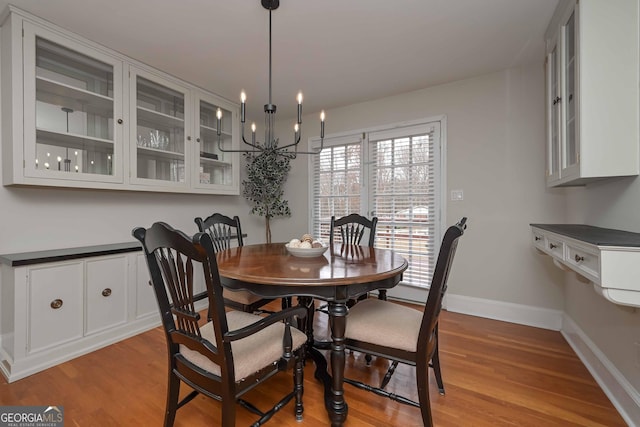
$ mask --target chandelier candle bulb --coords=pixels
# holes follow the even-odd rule
[[[246,95],[244,91],[242,91],[240,96],[241,100],[241,122],[244,123],[245,121],[245,111]]]
[[[325,118],[325,114],[324,110],[323,110],[320,115],[321,125],[321,139],[324,138],[324,132]]]
[[[297,96],[298,106],[298,118],[297,123],[299,124],[301,123],[302,115],[302,101],[303,99],[302,92],[299,92]]]
[[[252,144],[255,144],[256,134],[256,124],[254,123],[253,122],[251,126],[252,134]]]
[[[220,108],[217,108],[216,114],[217,122],[217,135],[220,136],[221,134],[221,124],[222,112]]]

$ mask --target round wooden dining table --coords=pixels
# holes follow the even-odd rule
[[[325,403],[332,426],[342,426],[347,416],[348,407],[343,394],[345,359],[344,337],[348,312],[347,301],[372,290],[392,288],[399,283],[408,264],[405,258],[390,250],[351,245],[334,244],[321,256],[309,258],[297,257],[288,253],[284,243],[247,245],[228,249],[217,253],[218,270],[224,287],[235,290],[246,290],[261,297],[270,298],[299,297],[299,301],[312,301],[313,297],[327,301],[331,334],[330,353],[331,375],[325,383]],[[313,304],[309,304],[309,315],[306,324],[310,347],[314,343],[312,326]],[[316,356],[322,354],[315,351]]]

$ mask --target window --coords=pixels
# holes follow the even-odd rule
[[[427,288],[430,284],[440,240],[441,178],[441,130],[440,120],[404,126],[391,126],[387,129],[376,129],[360,133],[325,138],[324,147],[320,154],[313,157],[312,204],[312,225],[314,234],[328,241],[331,215],[338,217],[354,212],[370,217],[377,216],[379,221],[376,234],[375,247],[393,249],[409,261],[409,267],[403,277],[403,283],[414,287]]]

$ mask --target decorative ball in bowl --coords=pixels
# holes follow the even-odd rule
[[[285,245],[286,249],[292,256],[308,258],[322,256],[328,247],[322,241],[314,240],[309,234],[305,234],[302,239],[295,238]]]

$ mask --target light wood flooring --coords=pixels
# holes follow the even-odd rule
[[[432,374],[430,385],[434,423],[436,427],[485,426],[605,426],[610,427],[627,425],[558,331],[550,331],[453,313],[442,312],[440,327],[440,353],[446,396],[439,396]],[[162,426],[166,387],[166,351],[162,328],[155,329],[10,384],[0,381],[0,405],[58,405],[64,407],[65,426]],[[345,426],[422,426],[419,410],[355,388],[345,383],[345,396],[350,409]],[[275,415],[266,426],[314,426],[329,425],[323,402],[321,385],[313,378],[314,366],[310,361],[305,368],[304,419],[301,423],[295,421],[291,403]],[[176,426],[214,426],[220,424],[220,402],[199,396],[177,412]],[[273,395],[282,395],[291,387],[291,375],[281,373],[247,395],[247,399],[262,409],[278,400]],[[363,354],[348,353],[346,375],[351,378],[379,382],[388,364],[387,360],[375,359],[370,367],[366,367]],[[418,400],[413,369],[400,364],[387,390]],[[257,417],[239,406],[236,426],[250,425]],[[326,315],[317,313],[316,331],[326,330]],[[190,390],[183,384],[181,394],[185,394]]]

